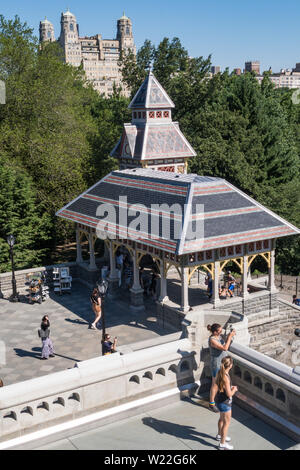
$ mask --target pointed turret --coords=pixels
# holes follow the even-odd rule
[[[172,121],[172,109],[176,107],[173,102],[164,89],[152,73],[150,72],[136,94],[129,106],[132,111],[132,120],[131,124],[124,124],[124,130],[121,138],[111,155],[120,159],[120,169],[140,167],[150,168],[163,171],[186,173],[187,165],[187,159],[196,155],[196,153],[187,140],[181,132],[178,123]]]
[[[166,92],[155,77],[151,71],[139,89],[129,106],[130,109],[145,109],[164,108],[168,109],[175,108],[174,104]]]

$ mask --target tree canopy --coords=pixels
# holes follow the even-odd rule
[[[73,226],[55,217],[56,211],[119,165],[109,155],[121,135],[124,122],[130,121],[129,102],[116,87],[109,98],[99,95],[86,80],[82,67],[76,68],[64,63],[61,47],[56,42],[40,46],[31,29],[17,17],[10,21],[0,15],[0,79],[6,82],[7,103],[0,107],[0,271],[9,269],[8,248],[5,237],[13,231],[17,240],[16,260],[19,269],[51,261],[52,252],[58,243],[65,243],[74,239]],[[151,68],[176,105],[174,120],[178,120],[182,130],[197,152],[197,156],[188,163],[191,172],[224,178],[295,225],[299,225],[300,106],[293,104],[290,90],[275,90],[267,75],[260,86],[254,75],[248,74],[238,76],[224,72],[209,78],[210,58],[191,58],[179,39],[164,38],[157,47],[147,39],[135,58],[131,53],[121,57],[119,64],[122,70],[124,83],[133,96]],[[284,273],[299,274],[300,242],[295,237],[278,241],[278,266]]]
[[[165,38],[156,48],[148,39],[138,52],[136,62],[131,54],[122,58],[121,64],[125,83],[134,95],[150,67],[157,78],[175,103],[174,120],[178,120],[185,135],[194,148],[198,155],[189,162],[189,171],[203,175],[222,177],[293,224],[300,226],[299,194],[300,190],[299,174],[300,162],[300,151],[299,140],[300,132],[299,121],[300,105],[294,105],[291,98],[292,90],[275,89],[266,73],[261,86],[254,75],[249,73],[238,76],[227,71],[209,77],[210,65],[210,58],[190,58],[178,39],[169,40]],[[300,269],[300,247],[299,236],[278,241],[278,265],[286,273],[299,275]]]

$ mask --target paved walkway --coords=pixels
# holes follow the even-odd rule
[[[208,410],[200,399],[193,398],[159,409],[149,412],[112,424],[76,435],[71,437],[39,448],[39,450],[104,450],[108,451],[119,450],[180,450],[185,451],[216,450],[218,445],[215,439],[217,428],[218,415]],[[236,450],[270,450],[287,449],[297,444],[294,441],[245,411],[234,405],[233,414],[229,435]]]
[[[14,304],[5,299],[0,300],[0,376],[6,386],[11,384],[74,367],[75,362],[86,360],[101,355],[101,340],[102,330],[95,331],[88,329],[89,323],[94,318],[89,299],[90,293],[89,289],[79,283],[74,283],[71,295],[67,294],[59,296],[51,292],[51,298],[41,305],[37,304],[29,305],[25,297],[22,298],[22,302]],[[129,308],[129,293],[121,290],[121,298],[116,300],[107,299],[105,303],[106,319],[106,328],[112,337],[117,336],[119,345],[124,345],[149,339],[170,333],[170,331],[161,329],[157,324],[155,314],[155,305],[151,299],[146,300],[146,313],[133,313]],[[40,361],[41,351],[41,342],[37,333],[42,318],[45,314],[49,314],[51,334],[55,349],[56,357],[45,361]],[[1,351],[4,343],[6,351],[6,365],[2,363]]]

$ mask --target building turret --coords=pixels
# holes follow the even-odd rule
[[[123,135],[110,155],[120,160],[120,169],[135,168],[142,167],[156,170],[180,173],[187,173],[187,162],[189,158],[196,156],[196,153],[180,130],[178,122],[172,122],[172,110],[175,106],[171,99],[152,73],[150,72],[131,102],[129,107],[132,111],[132,122],[124,125]]]
[[[127,52],[130,50],[135,54],[136,52],[136,48],[134,42],[133,34],[132,29],[132,23],[131,19],[126,16],[124,12],[123,15],[118,21],[117,24],[117,39],[119,40],[120,44],[120,50]]]
[[[54,27],[52,23],[45,18],[45,20],[41,21],[40,24],[39,28],[40,42],[55,42],[54,29]]]
[[[79,33],[79,29],[75,15],[73,14],[69,11],[66,12],[61,14],[61,30],[60,39],[59,39],[62,46],[64,47],[66,43],[71,43],[78,42]]]

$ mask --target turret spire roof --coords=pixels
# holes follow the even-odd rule
[[[168,108],[176,108],[173,102],[164,89],[160,84],[151,71],[150,70],[148,75],[139,89],[129,106],[130,109],[135,109]]]

